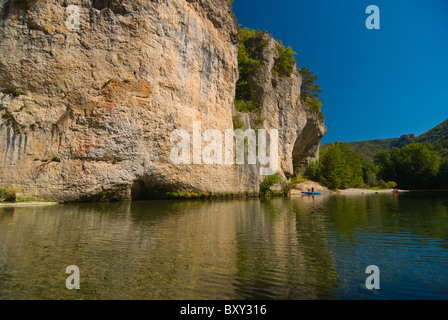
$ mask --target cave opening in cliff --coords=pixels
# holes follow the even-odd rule
[[[131,200],[136,201],[154,200],[167,199],[167,193],[171,191],[170,188],[156,183],[147,179],[142,179],[134,181],[131,190]]]
[[[311,122],[307,122],[304,128],[299,135],[296,140],[293,151],[293,165],[294,173],[297,174],[303,175],[311,162],[318,160],[319,144],[322,137],[316,135],[316,129],[315,125]]]

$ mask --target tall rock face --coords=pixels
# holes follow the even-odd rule
[[[261,69],[255,72],[249,81],[251,89],[255,91],[260,98],[260,109],[258,113],[249,116],[239,112],[238,117],[246,118],[246,124],[250,123],[251,127],[266,129],[275,128],[279,130],[279,143],[280,173],[286,176],[304,172],[309,163],[318,160],[320,143],[324,136],[327,129],[317,113],[300,100],[302,79],[295,65],[291,76],[281,77],[274,72],[274,66],[279,56],[278,46],[284,46],[265,32],[260,36],[265,44],[261,54],[263,63]]]
[[[207,164],[175,165],[170,157],[176,143],[172,138],[173,131],[180,129],[193,133],[194,123],[200,123],[202,131],[212,129],[222,132],[233,128],[235,85],[238,78],[237,44],[238,38],[228,0],[155,0],[151,1],[85,0],[74,1],[0,0],[0,188],[14,188],[24,198],[62,201],[119,200],[130,198],[136,199],[169,191],[187,191],[220,193],[258,191],[261,178],[256,166]],[[262,125],[268,129],[277,128],[280,132],[280,174],[290,173],[314,157],[325,130],[315,114],[300,102],[300,76],[296,74],[274,85],[267,66],[264,74],[259,75],[264,97],[260,115],[267,119]]]

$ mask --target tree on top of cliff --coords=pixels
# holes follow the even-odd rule
[[[297,54],[291,47],[284,47],[281,41],[277,43],[277,48],[279,56],[276,60],[274,66],[273,72],[279,76],[280,78],[289,77],[293,74],[295,65],[296,65],[296,60],[294,56]]]
[[[314,75],[313,72],[305,67],[302,67],[299,71],[302,76],[303,79],[301,89],[301,96],[302,100],[306,101],[307,98],[317,99],[321,97],[319,95],[322,91],[319,85],[318,86],[316,82],[317,80],[317,75]]]
[[[320,87],[316,82],[317,80],[317,76],[313,74],[313,72],[305,67],[302,67],[299,71],[302,76],[301,95],[301,100],[314,110],[318,115],[321,121],[324,121],[324,117],[321,111],[322,106],[322,102],[319,95],[322,91]]]

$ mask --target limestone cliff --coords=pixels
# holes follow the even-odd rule
[[[297,172],[303,173],[309,162],[318,160],[319,149],[320,143],[326,132],[326,128],[316,112],[300,100],[302,79],[295,65],[291,77],[280,77],[273,72],[275,62],[280,57],[277,48],[279,44],[269,33],[265,32],[261,35],[265,45],[261,53],[263,62],[262,67],[249,79],[252,89],[256,91],[260,98],[260,111],[253,114],[238,113],[239,117],[245,118],[245,122],[253,128],[279,128],[280,144],[279,153],[281,161],[281,168],[280,173],[291,175]]]
[[[63,201],[139,198],[154,193],[170,191],[187,191],[220,193],[258,191],[260,178],[257,170],[249,165],[175,165],[169,157],[174,144],[170,139],[175,128],[193,132],[193,121],[201,121],[203,131],[213,128],[222,132],[233,127],[235,84],[238,78],[237,44],[238,37],[227,0],[155,0],[151,1],[85,0],[74,1],[0,0],[0,188],[16,188],[22,197]],[[281,174],[292,173],[294,166],[298,168],[315,156],[325,129],[313,111],[300,103],[300,75],[276,82],[267,65],[260,73],[259,84],[263,89],[263,101],[259,116],[266,118],[263,127],[280,129]],[[266,60],[269,65],[274,57],[266,53]],[[255,115],[241,115],[249,119]]]

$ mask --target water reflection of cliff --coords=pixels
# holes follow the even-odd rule
[[[68,205],[46,208],[0,209],[0,298],[90,299],[290,299],[331,297],[336,281],[333,258],[326,244],[325,226],[319,214],[312,214],[312,205],[298,199],[281,199],[261,201],[185,202],[144,202],[94,205],[90,204]],[[69,291],[65,289],[65,267],[74,264],[81,269],[81,291]]]
[[[246,210],[245,218],[239,223],[237,236],[238,242],[238,269],[237,278],[239,282],[237,286],[237,291],[242,298],[257,299],[308,299],[331,298],[333,289],[337,286],[336,275],[333,271],[335,267],[332,255],[327,246],[324,222],[318,215],[313,215],[313,211],[317,208],[311,199],[300,199],[269,200],[252,203],[253,207]],[[259,224],[255,229],[248,224]]]

